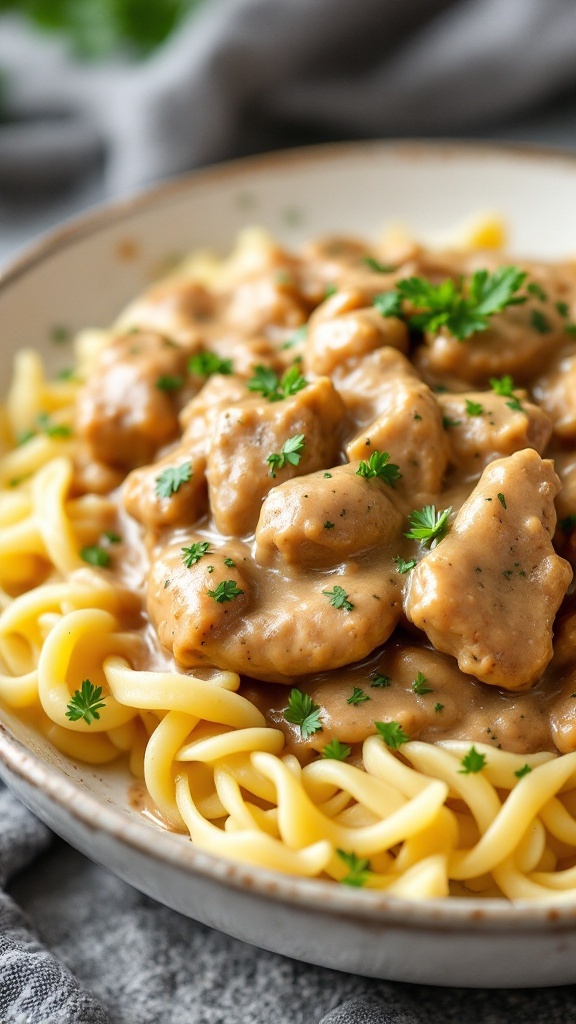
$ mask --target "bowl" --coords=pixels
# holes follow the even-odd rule
[[[414,142],[375,142],[320,147],[256,157],[201,171],[122,204],[104,208],[70,224],[40,242],[0,276],[0,322],[2,326],[2,387],[7,388],[12,354],[22,345],[39,349],[55,371],[70,360],[66,339],[79,327],[108,325],[125,303],[158,276],[169,261],[200,247],[228,251],[239,229],[251,222],[267,228],[284,244],[294,247],[312,235],[338,232],[370,237],[384,225],[400,221],[421,240],[441,239],[454,224],[484,209],[497,210],[507,225],[511,253],[548,258],[570,257],[576,250],[576,156],[537,150],[469,144]],[[258,946],[327,967],[385,979],[440,985],[499,987],[556,985],[576,981],[576,902],[559,907],[501,900],[468,901],[461,899],[415,902],[326,882],[294,878],[229,862],[194,849],[187,837],[161,830],[143,817],[130,798],[130,780],[124,768],[87,766],[65,757],[8,711],[0,708],[0,775],[17,795],[56,832],[82,852],[151,897],[195,919]]]

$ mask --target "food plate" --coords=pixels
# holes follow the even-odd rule
[[[339,233],[373,237],[383,226],[399,222],[420,239],[440,245],[455,224],[485,210],[497,210],[507,225],[511,253],[557,259],[576,252],[576,160],[566,155],[488,146],[420,143],[372,143],[325,147],[260,157],[200,172],[127,203],[97,212],[56,233],[6,271],[0,283],[0,318],[3,350],[2,381],[7,386],[12,354],[23,345],[41,350],[56,371],[70,361],[65,338],[85,325],[104,326],[173,260],[195,249],[229,250],[239,229],[252,222],[263,226],[290,248],[317,234]],[[560,984],[575,981],[576,903],[557,907],[488,900],[476,902],[453,899],[417,903],[380,893],[280,875],[227,862],[194,849],[186,837],[162,830],[140,813],[125,769],[89,767],[66,758],[7,711],[0,711],[0,775],[37,814],[74,846],[147,894],[189,916],[257,945],[335,969],[395,980],[446,985],[511,987]]]

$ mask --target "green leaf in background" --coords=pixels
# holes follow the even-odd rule
[[[128,50],[139,56],[145,56],[166,39],[188,12],[203,0],[0,0],[0,12],[19,12],[33,22],[38,28],[63,35],[68,39],[75,54],[84,59],[98,59],[118,50]]]

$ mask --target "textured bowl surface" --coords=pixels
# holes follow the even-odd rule
[[[401,222],[419,238],[439,243],[454,224],[484,210],[498,211],[507,223],[512,253],[550,258],[576,255],[576,158],[540,151],[439,143],[371,143],[323,147],[259,157],[203,171],[158,189],[134,201],[89,215],[43,241],[0,277],[1,383],[6,390],[13,352],[25,345],[41,350],[55,370],[71,361],[67,347],[50,341],[55,327],[106,326],[124,304],[164,270],[168,260],[204,246],[226,253],[241,226],[261,224],[289,246],[321,233],[350,233],[375,238],[384,226]],[[576,904],[560,907],[456,900],[415,903],[323,882],[301,880],[241,866],[196,851],[185,837],[161,831],[130,806],[128,774],[118,767],[93,768],[67,759],[0,707],[0,774],[25,803],[71,844],[142,891],[185,914],[259,946],[336,969],[389,979],[444,985],[506,987],[552,985],[576,981]]]

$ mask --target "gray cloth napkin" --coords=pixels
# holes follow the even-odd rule
[[[435,1024],[568,1024],[576,1018],[576,986],[534,991],[503,991],[446,989],[382,982],[311,966],[254,948],[187,919],[147,898],[54,838],[0,783],[0,882],[9,884],[10,895],[0,892],[0,1024],[271,1024]]]
[[[114,195],[198,165],[295,140],[421,134],[494,133],[498,126],[531,111],[569,89],[576,102],[576,5],[573,0],[204,0],[177,32],[148,60],[138,63],[116,58],[103,65],[84,66],[73,60],[62,43],[32,35],[15,16],[0,18],[0,66],[6,78],[8,110],[29,120],[0,128],[0,181],[11,169],[18,187],[89,166],[103,146],[108,152],[108,191]],[[565,119],[576,145],[576,105],[572,105]]]

